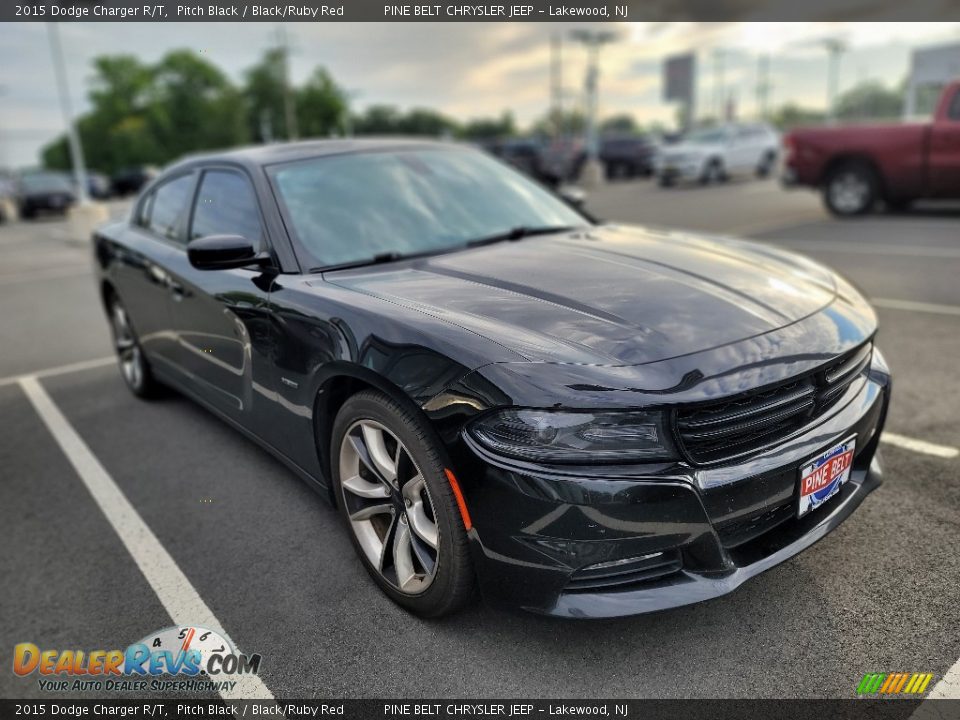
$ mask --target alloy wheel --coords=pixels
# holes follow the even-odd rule
[[[144,372],[142,355],[124,308],[118,303],[114,303],[112,310],[112,320],[115,349],[119,359],[121,371],[127,383],[133,388],[140,388],[143,382]]]
[[[833,206],[843,213],[854,214],[862,210],[865,206],[871,190],[869,184],[859,173],[850,171],[839,174],[831,181],[829,190]]]
[[[339,466],[343,500],[351,528],[367,560],[384,580],[401,592],[412,595],[420,594],[429,587],[436,575],[439,562],[440,536],[433,504],[423,475],[409,451],[391,431],[376,421],[365,419],[354,422],[345,434],[340,449]]]

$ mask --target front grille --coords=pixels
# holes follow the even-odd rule
[[[868,343],[817,371],[782,384],[710,403],[684,408],[676,412],[676,425],[681,446],[691,461],[698,464],[710,464],[743,456],[773,444],[795,433],[828,410],[869,366],[873,346]]]

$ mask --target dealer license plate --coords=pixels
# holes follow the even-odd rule
[[[833,447],[829,450],[803,464],[800,471],[800,492],[797,516],[802,517],[808,512],[818,507],[835,495],[849,478],[853,461],[856,437],[853,436]]]

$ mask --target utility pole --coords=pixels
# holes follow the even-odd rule
[[[770,59],[769,55],[765,54],[758,57],[757,80],[756,90],[757,96],[757,112],[760,120],[766,120],[768,116],[771,85],[769,77],[770,65]]]
[[[562,36],[556,32],[551,39],[551,104],[553,119],[553,131],[554,139],[559,139],[563,133],[563,99],[562,70]]]
[[[725,52],[723,48],[716,48],[713,50],[714,72],[714,95],[715,115],[717,122],[723,122],[725,113],[725,98],[724,79],[725,69],[724,65],[725,61]]]
[[[77,198],[80,205],[85,205],[89,203],[87,176],[81,142],[73,117],[73,113],[71,105],[64,61],[59,36],[58,23],[48,21],[47,26],[51,56],[58,90],[59,100],[67,129],[72,168],[77,189]]]
[[[603,173],[599,160],[599,149],[597,125],[599,66],[599,51],[602,46],[617,39],[617,33],[610,31],[595,31],[582,29],[571,32],[571,38],[584,44],[587,50],[588,62],[585,84],[587,123],[585,138],[586,150],[586,160],[583,170],[583,177],[585,184],[596,186],[602,183]]]
[[[830,123],[836,122],[836,105],[838,93],[839,73],[840,60],[842,53],[846,51],[847,45],[845,41],[839,38],[827,38],[821,42],[828,54],[827,116]]]
[[[290,49],[285,28],[281,25],[277,29],[278,48],[281,52],[282,63],[281,68],[281,78],[284,104],[284,112],[287,140],[292,141],[298,139],[298,133],[295,109],[290,80],[289,63]]]

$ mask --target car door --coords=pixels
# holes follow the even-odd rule
[[[254,376],[253,357],[254,335],[267,327],[269,288],[273,276],[258,267],[220,270],[199,270],[189,263],[185,243],[172,261],[172,270],[180,290],[174,295],[173,312],[181,363],[197,396],[232,420],[252,429],[252,415],[258,381]],[[262,249],[267,245],[261,214],[253,186],[244,171],[229,167],[210,167],[201,170],[188,223],[187,239],[226,234],[243,236]]]
[[[743,172],[751,167],[754,163],[754,152],[750,129],[746,126],[737,126],[732,129],[731,136],[731,145],[729,153],[731,157],[731,169],[738,173]]]
[[[960,88],[946,104],[946,113],[935,120],[930,127],[930,134],[928,164],[928,175],[931,195],[938,197],[960,197]]]
[[[111,280],[114,284],[148,360],[160,374],[179,376],[178,348],[174,327],[172,301],[176,285],[170,273],[170,266],[183,235],[185,223],[196,180],[194,173],[188,171],[164,181],[146,193],[134,208],[131,221],[124,231],[123,251]]]

